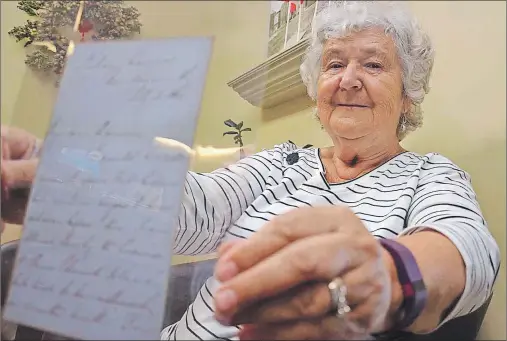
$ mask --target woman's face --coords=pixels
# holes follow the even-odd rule
[[[367,29],[343,38],[332,38],[325,43],[322,57],[321,72],[318,82],[317,99],[317,106],[320,122],[332,138],[337,137],[344,139],[356,139],[370,135],[385,138],[395,137],[401,111],[407,111],[409,103],[402,94],[402,72],[393,40],[380,29]]]

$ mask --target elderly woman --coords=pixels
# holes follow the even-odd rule
[[[488,230],[467,174],[445,157],[434,153],[421,155],[404,150],[399,143],[407,134],[420,126],[422,119],[420,106],[427,91],[433,60],[433,49],[429,40],[401,3],[371,2],[348,2],[343,5],[332,5],[317,17],[309,50],[300,69],[310,96],[316,100],[317,117],[334,144],[328,148],[299,149],[290,142],[248,157],[238,163],[208,174],[189,172],[174,245],[176,253],[193,255],[215,252],[221,243],[215,277],[209,279],[179,322],[164,329],[161,339],[182,340],[251,339],[255,340],[322,339],[364,339],[370,336],[403,330],[425,334],[449,321],[478,309],[490,297],[499,267],[499,250]],[[21,175],[21,182],[33,176],[37,159],[28,162],[2,163],[2,186],[15,186],[17,173]],[[19,139],[23,148],[12,148],[17,140],[10,140],[4,155],[8,159],[28,159],[37,152],[35,139],[25,136]]]
[[[403,330],[419,333],[428,333],[450,320],[469,313],[481,306],[491,294],[499,265],[499,250],[488,230],[467,173],[440,154],[419,155],[403,149],[399,141],[422,124],[421,105],[428,88],[434,53],[430,40],[400,3],[370,2],[347,2],[342,5],[333,5],[318,15],[308,51],[300,69],[309,94],[315,100],[318,120],[334,144],[328,148],[300,149],[290,143],[260,152],[229,167],[206,174],[189,173],[175,242],[177,252],[190,255],[212,252],[223,242],[214,278],[209,279],[179,322],[164,329],[161,338],[175,340],[236,338],[257,340],[320,339],[363,339],[369,335]]]

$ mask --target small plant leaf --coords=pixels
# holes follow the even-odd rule
[[[237,140],[236,139],[235,144],[238,144],[239,142],[239,140]]]
[[[250,131],[251,131],[251,128],[245,128],[241,130],[241,132]]]
[[[233,121],[231,119],[227,119],[229,120],[224,121],[224,124],[227,126],[237,128],[237,124]]]
[[[241,121],[241,122],[237,124],[236,128],[239,130],[241,130],[241,129],[243,126],[243,121]]]
[[[228,132],[224,132],[223,135],[223,136],[228,135],[236,135],[239,133],[235,131],[226,131]]]

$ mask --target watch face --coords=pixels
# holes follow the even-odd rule
[[[412,285],[413,289],[416,293],[419,292],[424,291],[426,290],[424,282],[421,278],[420,280],[419,280],[412,282]]]

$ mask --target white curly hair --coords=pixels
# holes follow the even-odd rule
[[[321,60],[324,44],[327,39],[344,37],[351,33],[374,27],[382,28],[386,34],[391,36],[395,43],[402,70],[402,78],[404,95],[408,97],[411,102],[411,107],[409,111],[401,114],[397,132],[400,141],[409,133],[422,125],[422,115],[421,104],[429,90],[429,81],[434,61],[434,49],[428,35],[422,30],[414,17],[402,2],[394,1],[385,2],[381,1],[336,1],[331,3],[325,9],[318,13],[313,23],[313,32],[310,38],[310,45],[307,50],[300,68],[301,77],[307,88],[308,95],[315,101],[317,96],[317,83],[321,70]]]

